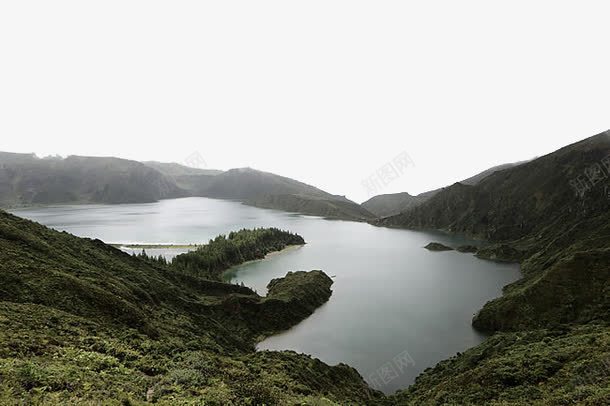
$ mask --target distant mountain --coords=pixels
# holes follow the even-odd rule
[[[336,198],[329,199],[322,197],[310,196],[291,194],[276,194],[263,196],[247,200],[246,203],[257,207],[275,209],[329,218],[355,220],[372,220],[376,216],[356,203],[346,199]]]
[[[195,168],[183,165],[176,163],[168,163],[153,161],[144,161],[143,164],[157,170],[162,173],[168,176],[176,177],[192,175],[205,175],[212,176],[217,175],[224,172],[220,170],[210,169]]]
[[[174,163],[164,163],[152,161],[142,162],[148,166],[160,172],[169,177],[181,188],[187,191],[189,196],[204,196],[207,189],[213,182],[215,176],[224,172],[220,170],[194,168]]]
[[[203,191],[203,196],[214,198],[238,200],[254,206],[302,213],[327,217],[358,220],[368,220],[376,217],[356,203],[349,200],[343,196],[333,195],[307,184],[288,178],[270,173],[247,168],[230,170],[215,176],[210,185]]]
[[[378,217],[386,217],[398,214],[402,212],[410,209],[424,202],[427,199],[417,196],[413,196],[403,191],[402,193],[386,194],[375,196],[360,205]]]
[[[0,207],[7,207],[43,204],[84,203],[141,203],[158,201],[158,199],[192,196],[237,200],[250,205],[325,217],[355,220],[371,220],[376,216],[343,196],[333,195],[301,182],[281,176],[248,168],[224,171],[193,168],[174,163],[163,163],[151,161],[142,163],[125,159],[71,156],[64,159],[60,157],[39,158],[32,154],[17,154],[0,152]]]
[[[422,193],[416,196],[413,196],[405,192],[399,193],[378,195],[373,197],[362,204],[363,207],[374,214],[378,217],[386,217],[393,216],[418,206],[444,189],[444,188],[437,189]],[[475,185],[495,172],[517,166],[527,161],[512,163],[495,166],[460,182],[460,183],[470,185]]]
[[[249,168],[240,168],[227,171],[216,177],[214,182],[207,190],[207,194],[217,198],[243,200],[247,200],[266,195],[289,194],[300,194],[309,196],[313,196],[333,198],[334,196],[310,185],[285,177]]]
[[[5,207],[38,204],[77,203],[128,203],[153,202],[163,198],[184,196],[185,192],[178,187],[174,181],[157,171],[141,163],[124,159],[92,157],[70,156],[66,158],[38,158],[32,154],[17,154],[0,152],[0,205]]]

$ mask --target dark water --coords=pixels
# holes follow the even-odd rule
[[[245,283],[264,295],[269,279],[285,275],[286,271],[321,269],[334,278],[333,297],[310,317],[290,330],[267,339],[259,344],[260,349],[281,350],[288,349],[313,355],[330,364],[346,363],[356,368],[370,384],[387,393],[407,387],[422,370],[481,342],[483,337],[472,329],[470,322],[473,314],[487,301],[501,294],[501,288],[519,277],[518,266],[480,260],[471,255],[454,252],[429,252],[421,247],[432,241],[455,245],[466,242],[440,234],[381,228],[361,223],[329,220],[249,207],[238,203],[201,198],[186,198],[147,204],[105,206],[101,205],[49,207],[14,211],[19,215],[80,236],[98,238],[110,243],[170,243],[179,244],[204,243],[214,236],[243,228],[274,226],[296,232],[305,238],[307,245],[287,250],[263,260],[246,264],[232,270],[233,279]]]

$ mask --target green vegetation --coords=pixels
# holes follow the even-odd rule
[[[395,216],[421,205],[444,189],[436,189],[414,196],[406,192],[378,195],[373,197],[360,205],[380,218]],[[513,163],[500,165],[493,167],[460,182],[460,184],[467,185],[476,185],[484,179],[496,172],[522,164],[524,162]]]
[[[244,203],[254,206],[262,208],[276,209],[303,214],[323,217],[329,219],[344,219],[360,221],[373,219],[375,216],[367,210],[353,202],[341,197],[334,197],[330,198],[326,197],[280,194],[276,194],[258,197],[248,200]]]
[[[68,404],[73,403],[142,404],[148,401],[164,404],[249,405],[305,404],[318,405],[345,404],[363,404],[383,396],[369,388],[355,370],[345,365],[330,367],[310,357],[289,352],[254,352],[254,345],[260,337],[288,328],[297,323],[330,297],[331,280],[321,271],[292,273],[270,284],[268,297],[261,297],[247,288],[199,278],[188,273],[129,255],[100,241],[74,237],[0,211],[0,404]]]
[[[610,329],[599,325],[584,325],[571,327],[559,326],[554,329],[495,334],[480,345],[441,363],[419,376],[414,386],[387,399],[386,405],[541,405],[585,405],[594,406],[607,404],[610,399]]]
[[[163,255],[153,256],[148,255],[144,249],[142,251],[138,253],[134,253],[133,255],[139,259],[165,266],[169,265],[171,262],[166,259]]]
[[[387,398],[369,388],[355,370],[345,365],[330,367],[317,360],[290,352],[253,352],[259,338],[291,327],[329,299],[332,280],[321,271],[291,273],[268,284],[269,295],[261,297],[246,287],[220,283],[220,275],[228,267],[304,241],[299,236],[274,229],[244,230],[217,238],[197,250],[177,257],[171,265],[142,255],[133,257],[105,244],[60,233],[0,211],[0,404],[55,404],[78,403],[138,404],[142,403],[228,405],[354,404],[387,405],[610,405],[610,201],[602,184],[578,196],[568,183],[592,165],[610,159],[610,135],[600,134],[541,158],[489,174],[471,184],[457,184],[428,196],[427,201],[401,214],[376,223],[385,226],[439,229],[478,237],[492,243],[476,251],[479,258],[521,262],[524,278],[506,287],[503,296],[486,304],[472,321],[477,328],[493,334],[484,343],[426,370],[412,387]],[[245,195],[223,197],[247,199],[261,183],[275,195],[299,185],[250,170],[214,175],[227,180],[215,191],[220,194],[238,190]]]
[[[610,135],[603,133],[527,163],[491,174],[475,185],[456,184],[436,194],[425,203],[397,216],[379,221],[379,225],[437,229],[468,234],[494,243],[477,251],[480,258],[521,263],[523,278],[505,288],[503,296],[486,304],[472,321],[476,328],[495,334],[481,345],[440,364],[421,375],[413,386],[390,399],[390,404],[458,404],[505,405],[514,404],[561,405],[574,404],[593,405],[610,404],[610,203],[602,183],[579,195],[570,186],[570,181],[595,165],[610,158]]]
[[[244,229],[237,232],[231,232],[227,236],[221,235],[212,240],[206,245],[201,246],[193,251],[176,256],[170,265],[175,269],[188,274],[214,280],[221,280],[221,274],[230,267],[249,261],[263,258],[269,253],[282,250],[288,246],[306,244],[301,236],[274,228],[259,228],[251,230]]]
[[[189,167],[175,163],[163,163],[151,161],[143,162],[143,163],[148,166],[171,178],[181,188],[187,191],[190,196],[202,196],[205,191],[210,185],[214,183],[215,176],[221,174],[223,171],[216,170],[195,168]]]

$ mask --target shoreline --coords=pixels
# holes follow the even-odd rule
[[[303,244],[299,244],[289,245],[280,250],[271,252],[267,254],[262,258],[246,261],[238,265],[233,266],[229,268],[222,272],[220,276],[222,281],[228,283],[232,283],[231,278],[228,278],[229,274],[234,272],[235,273],[237,272],[239,267],[249,264],[265,260],[284,253],[288,251],[292,251],[301,248],[307,244],[307,243]]]
[[[141,249],[184,249],[193,248],[195,249],[206,244],[131,244],[111,243],[106,244],[116,248]]]

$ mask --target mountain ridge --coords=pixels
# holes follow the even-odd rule
[[[249,168],[240,168],[223,171],[188,167],[177,163],[164,163],[152,161],[141,162],[111,157],[89,157],[79,156],[38,158],[35,154],[0,153],[0,206],[7,208],[33,205],[102,203],[107,204],[136,203],[150,203],[161,199],[193,196],[237,200],[257,207],[297,212],[304,214],[359,221],[372,220],[374,215],[343,196],[333,195],[308,184],[282,176]]]
[[[353,404],[388,405],[457,404],[490,405],[607,404],[610,400],[610,377],[607,360],[610,353],[610,206],[606,187],[610,178],[610,133],[602,133],[518,166],[494,172],[473,185],[458,183],[443,189],[421,205],[400,214],[372,222],[380,226],[438,230],[466,234],[489,242],[475,254],[481,258],[521,263],[523,278],[505,287],[502,296],[487,303],[473,318],[474,327],[491,335],[483,343],[425,370],[410,387],[387,398],[367,387],[357,372],[346,365],[331,367],[309,357],[290,352],[252,352],[257,335],[274,332],[303,318],[328,298],[332,280],[321,272],[295,273],[269,283],[270,296],[264,300],[249,289],[197,277],[198,272],[186,272],[123,253],[96,240],[82,239],[0,212],[0,394],[0,403],[9,403],[16,396],[29,402],[62,403],[68,401],[110,399],[123,403],[205,401],[211,404]],[[228,257],[214,254],[202,262],[206,250],[183,257],[189,264],[215,263]],[[282,244],[302,242],[287,235]],[[582,185],[596,175],[600,182]]]
[[[361,204],[364,208],[370,211],[378,217],[382,218],[397,215],[418,206],[446,188],[444,187],[414,195],[404,192],[376,195]],[[529,161],[519,161],[521,162],[503,164],[492,167],[457,183],[468,185],[474,185],[478,183],[495,172],[514,167]]]

